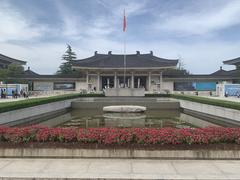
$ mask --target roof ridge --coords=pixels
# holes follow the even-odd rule
[[[97,55],[94,55],[96,56],[91,56],[91,57],[80,60],[75,60],[78,62],[86,61],[85,62],[88,60],[90,60],[87,62],[93,62],[98,60],[102,60],[101,59],[106,57],[107,56],[109,55],[105,55],[101,57],[96,57]],[[99,55],[103,55],[101,54],[97,54]],[[95,59],[90,59],[93,58]]]
[[[151,56],[147,56],[148,60],[150,58],[152,60],[157,62],[161,62],[158,60],[167,61],[177,61],[180,59],[170,59],[160,58],[153,55]],[[154,56],[155,59],[153,59]],[[146,54],[149,55],[151,54]]]
[[[6,58],[8,58],[12,60],[24,62],[26,63],[26,61],[21,60],[14,58],[10,57],[0,53],[0,56],[2,56]]]

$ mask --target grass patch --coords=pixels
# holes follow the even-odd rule
[[[233,109],[240,110],[240,103],[238,102],[227,101],[223,100],[213,99],[205,97],[192,96],[188,95],[171,94],[170,97],[177,99],[185,100],[195,102],[211,105],[223,107]]]
[[[65,95],[54,96],[48,97],[38,98],[28,99],[11,102],[6,102],[0,103],[0,113],[1,113],[5,112],[19,109],[26,108],[39,105],[50,103],[64,100],[77,98],[82,97],[102,97],[105,95],[101,94],[67,94]]]

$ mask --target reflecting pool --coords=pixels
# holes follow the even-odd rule
[[[176,110],[148,110],[144,113],[104,113],[103,111],[90,109],[85,109],[83,110],[73,110],[66,113],[50,119],[43,119],[37,124],[50,127],[77,127],[81,128],[100,127],[153,127],[157,128],[168,127],[184,128],[195,127],[221,126],[225,126],[216,122],[211,122],[198,118],[188,115]]]

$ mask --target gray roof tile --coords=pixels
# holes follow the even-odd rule
[[[124,62],[124,55],[108,54],[95,54],[94,56],[84,59],[73,61],[73,66],[81,67],[98,68],[123,68]],[[177,58],[173,60],[161,58],[155,56],[150,53],[151,54],[134,54],[126,55],[126,67],[129,68],[144,68],[161,67],[176,66],[178,62]]]
[[[26,63],[26,61],[24,61],[16,59],[6,56],[2,54],[0,54],[0,60],[7,62],[8,64],[13,63],[17,63],[23,65],[27,64]]]

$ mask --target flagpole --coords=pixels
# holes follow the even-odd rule
[[[126,30],[125,32],[126,25],[125,8],[124,10],[124,32],[123,30],[124,34],[124,88],[126,88]]]
[[[126,86],[126,36],[124,33],[124,89]]]

